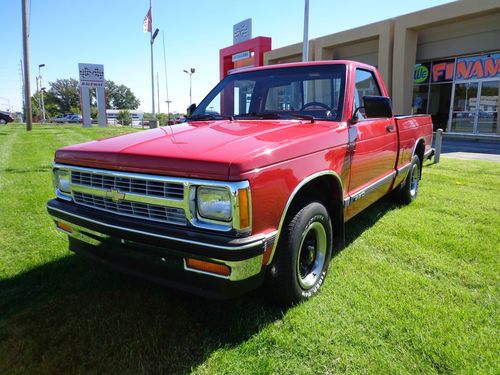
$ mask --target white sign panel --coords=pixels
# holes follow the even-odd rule
[[[240,61],[246,59],[250,57],[251,55],[250,51],[246,51],[238,53],[232,55],[232,62]]]
[[[252,38],[252,22],[251,18],[249,18],[234,25],[233,28],[233,44],[235,44],[248,40]]]
[[[79,63],[79,71],[80,87],[104,87],[104,69],[103,65],[99,64],[93,64]]]

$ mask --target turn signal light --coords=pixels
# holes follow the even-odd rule
[[[73,231],[70,225],[66,224],[62,222],[56,221],[56,226],[60,229],[66,232],[71,234]]]
[[[238,192],[239,213],[240,227],[241,229],[246,228],[250,226],[250,222],[249,201],[249,194],[248,189],[239,189]]]
[[[187,258],[186,261],[186,266],[190,268],[210,273],[212,273],[224,276],[229,276],[231,272],[230,268],[227,265],[202,261],[197,259]]]

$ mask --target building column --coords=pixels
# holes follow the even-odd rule
[[[389,96],[391,96],[392,90],[392,76],[393,54],[394,23],[390,20],[385,26],[383,31],[379,33],[378,38],[378,69],[385,84],[388,91]]]
[[[416,56],[418,32],[414,30],[406,28],[396,21],[395,25],[394,34],[393,65],[392,88],[392,97],[394,113],[405,114],[410,114],[412,106],[413,80],[414,67],[416,60]]]

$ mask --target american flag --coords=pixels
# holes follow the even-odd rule
[[[148,11],[148,12],[144,18],[143,25],[143,29],[144,33],[148,32],[152,32],[152,23],[151,6]]]

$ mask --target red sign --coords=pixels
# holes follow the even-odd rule
[[[476,56],[474,57],[457,59],[456,70],[456,80],[465,80],[500,77],[500,54],[494,54],[489,56]]]
[[[455,67],[454,60],[448,60],[446,61],[442,61],[434,62],[432,68],[432,82],[440,82],[449,81],[453,80],[454,68]]]

